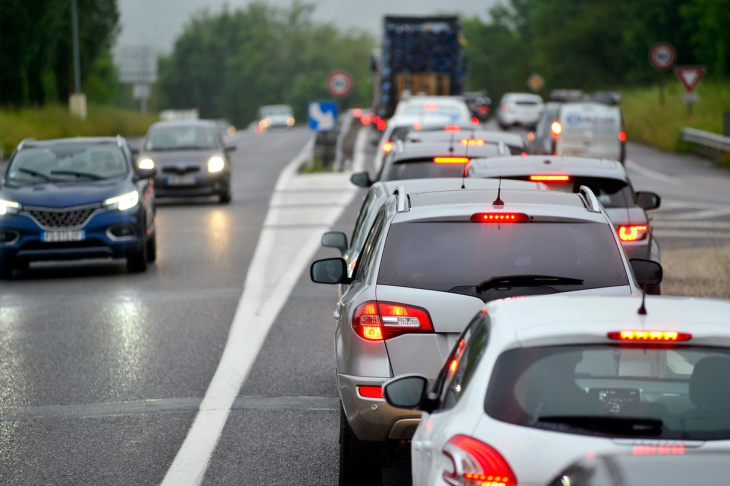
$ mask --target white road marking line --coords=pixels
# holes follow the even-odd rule
[[[238,305],[221,360],[186,439],[162,482],[162,486],[196,486],[201,484],[211,458],[238,393],[255,360],[273,322],[286,301],[299,276],[321,243],[321,226],[306,228],[274,228],[279,222],[271,214],[282,214],[280,209],[272,209],[266,217],[267,226],[263,228],[244,285],[244,291]],[[311,149],[309,143],[300,153],[282,172],[276,184],[276,191],[284,191],[293,187],[312,185],[322,187],[329,185],[341,188],[348,185],[347,174],[332,174],[296,176],[298,168]],[[318,223],[330,226],[336,222],[346,206],[342,205],[324,215],[315,207],[311,209],[327,219]],[[349,196],[353,198],[357,190],[353,185]]]
[[[647,177],[673,184],[682,184],[683,182],[678,179],[656,171],[643,167],[636,163],[631,160],[627,159],[625,163],[625,167],[629,170],[637,173],[645,177]]]

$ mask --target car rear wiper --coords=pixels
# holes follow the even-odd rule
[[[488,279],[480,283],[475,286],[476,290],[481,293],[488,289],[533,286],[570,285],[582,285],[584,280],[575,278],[546,275],[516,275],[512,276],[499,276]]]
[[[84,177],[96,180],[100,180],[106,178],[92,173],[74,171],[66,170],[52,170],[50,174],[57,175],[69,175],[79,177]]]
[[[598,416],[582,415],[562,415],[560,416],[543,416],[535,418],[537,423],[550,423],[561,424],[576,428],[595,431],[608,434],[614,434],[624,436],[647,435],[660,435],[663,427],[663,420],[656,418],[613,416],[602,415]]]
[[[47,174],[30,169],[24,168],[19,168],[18,171],[27,174],[31,175],[35,177],[39,177],[47,181],[53,181],[54,179],[52,178]]]

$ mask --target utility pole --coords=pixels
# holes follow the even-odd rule
[[[85,119],[87,115],[85,95],[81,92],[80,79],[80,58],[79,49],[78,26],[78,21],[77,0],[71,0],[72,29],[73,47],[74,79],[74,92],[70,95],[69,102],[70,113]]]

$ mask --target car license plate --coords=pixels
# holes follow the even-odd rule
[[[85,239],[85,232],[82,230],[75,231],[60,231],[42,232],[42,242],[62,242],[81,241]]]
[[[169,186],[176,186],[195,185],[196,181],[196,178],[192,176],[177,176],[175,177],[168,177],[165,183]]]

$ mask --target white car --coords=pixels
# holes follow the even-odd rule
[[[384,396],[390,405],[423,411],[421,421],[411,441],[413,485],[499,484],[525,486],[544,486],[570,463],[587,456],[677,447],[687,451],[726,450],[730,444],[730,352],[729,301],[678,297],[595,297],[560,295],[493,300],[475,317],[457,341],[430,393],[426,377],[411,375],[394,378],[384,385]],[[725,477],[711,483],[725,483]]]
[[[542,99],[539,95],[527,93],[506,93],[501,99],[497,117],[498,124],[503,130],[515,125],[519,125],[530,128],[534,127],[537,123],[544,108],[544,104]]]

